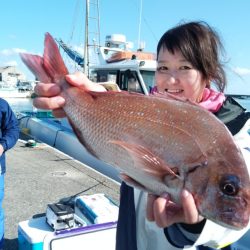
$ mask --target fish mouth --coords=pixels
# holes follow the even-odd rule
[[[225,211],[220,214],[221,219],[223,220],[220,220],[226,224],[224,225],[226,225],[236,230],[240,230],[247,226],[249,222],[249,216],[246,212],[242,214],[238,211],[234,209],[230,209],[226,211]]]

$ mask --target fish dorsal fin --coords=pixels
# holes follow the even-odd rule
[[[28,67],[37,78],[40,81],[46,83],[48,83],[52,81],[52,78],[49,76],[44,68],[43,63],[43,59],[42,57],[38,55],[34,55],[25,53],[20,53],[20,56],[25,65]]]
[[[180,178],[179,177],[165,162],[155,155],[148,149],[140,145],[130,143],[123,141],[113,140],[109,142],[111,143],[120,146],[126,150],[132,158],[134,162],[135,167],[139,167],[140,168],[146,173],[161,178],[162,176],[171,175],[175,177]]]
[[[46,33],[45,36],[45,42],[43,59],[44,61],[44,65],[45,69],[48,74],[53,80],[53,81],[57,83],[63,77],[67,74],[68,74],[68,71],[65,65],[60,53],[57,45],[55,41],[52,36],[48,33]]]

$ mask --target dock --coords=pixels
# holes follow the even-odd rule
[[[5,250],[18,250],[18,223],[36,217],[45,215],[47,205],[76,195],[100,193],[104,193],[119,205],[119,188],[120,184],[92,169],[86,165],[39,141],[34,147],[27,147],[26,143],[28,138],[21,134],[20,138],[15,147],[8,151],[6,155],[6,161],[7,171],[5,177],[5,196],[4,200],[5,222]]]

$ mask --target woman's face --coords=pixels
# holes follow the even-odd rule
[[[161,48],[159,52],[158,59],[158,63],[156,73],[156,85],[159,92],[166,92],[180,97],[184,97],[196,102],[200,102],[202,98],[202,94],[205,87],[206,83],[203,79],[201,72],[194,68],[191,63],[186,60],[183,56],[180,51],[175,51],[174,55],[167,50]]]

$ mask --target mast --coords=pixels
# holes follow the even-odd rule
[[[94,62],[90,60],[92,60],[92,56],[90,56],[90,52],[89,50],[90,48],[95,49],[96,47],[100,47],[100,28],[99,7],[99,0],[86,0],[86,5],[85,26],[85,36],[84,57],[84,72],[88,78],[89,76],[89,65]]]
[[[89,60],[88,45],[89,43],[88,38],[89,40],[88,35],[88,24],[89,8],[89,0],[86,0],[86,5],[85,22],[85,38],[84,55],[84,69],[83,67],[84,72],[88,78],[89,75],[88,68]]]
[[[142,49],[141,48],[141,26],[142,12],[142,1],[144,0],[140,0],[140,12],[139,19],[138,34],[138,50]]]

